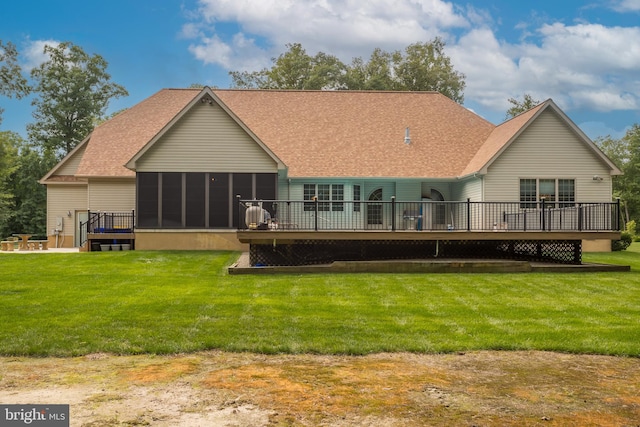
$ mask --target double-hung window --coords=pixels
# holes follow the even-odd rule
[[[356,212],[360,212],[361,208],[361,202],[360,204],[361,196],[361,186],[359,185],[353,185],[353,211]]]
[[[558,200],[560,208],[570,207],[575,205],[575,180],[571,179],[558,179]]]
[[[520,179],[520,208],[535,208],[537,200],[537,179]]]
[[[575,179],[562,179],[546,178],[542,179],[530,178],[525,179],[520,179],[520,208],[534,208],[538,206],[538,202],[544,198],[546,205],[550,207],[558,207],[563,208],[575,205]]]
[[[344,211],[344,184],[304,184],[303,189],[303,199],[305,200],[304,209],[306,211],[313,211],[315,208],[312,202],[316,198],[318,199],[318,211]]]

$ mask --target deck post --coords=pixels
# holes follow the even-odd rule
[[[471,231],[471,209],[470,198],[467,198],[467,204],[466,202],[467,212],[467,231]]]
[[[546,231],[545,210],[545,199],[543,196],[541,199],[541,205],[542,209],[541,214],[541,220],[542,218],[541,225],[542,231]]]
[[[621,214],[622,216],[621,209],[621,202],[620,204],[621,199],[619,197],[617,198],[616,199],[616,222],[617,222],[615,231],[622,231],[622,223]],[[625,225],[625,231],[626,229],[626,223]]]
[[[396,206],[395,201],[396,203],[396,198],[395,196],[391,196],[391,213],[392,217],[391,219],[392,231],[396,231]]]
[[[238,210],[238,222],[237,229],[239,230],[243,229],[242,225],[244,222],[242,218],[241,199],[241,195],[239,194],[236,195]]]
[[[318,224],[319,206],[319,202],[317,197],[314,197],[314,201],[315,217],[314,230],[317,231],[318,231]]]
[[[583,226],[582,209],[582,203],[578,203],[578,230],[581,231],[582,231]]]

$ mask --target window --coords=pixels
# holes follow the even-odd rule
[[[317,193],[316,193],[319,203],[318,207],[319,211],[329,211],[329,203],[325,203],[321,202],[330,200],[330,184],[318,184],[317,187]]]
[[[571,179],[520,179],[520,208],[536,208],[540,200],[544,198],[546,205],[550,207],[555,207],[557,206],[561,208],[573,206],[575,202],[575,180]]]
[[[556,202],[556,179],[540,179],[538,183],[538,187],[539,191],[538,200],[544,199],[546,203]]]
[[[318,211],[344,211],[344,203],[341,202],[344,200],[344,184],[304,184],[303,189],[303,199],[306,201],[313,201],[315,196],[318,199]],[[304,211],[315,211],[314,203],[309,202],[304,204]]]
[[[331,186],[331,198],[333,202],[332,205],[332,211],[344,211],[344,203],[336,202],[344,200],[344,185],[340,184],[335,184]]]
[[[520,179],[520,208],[535,208],[537,200],[536,183],[536,179]],[[526,203],[530,201],[532,203]]]
[[[308,201],[314,200],[314,198],[316,195],[316,185],[314,184],[304,184],[303,189],[303,200]],[[315,209],[313,203],[304,203],[304,211],[312,211]]]
[[[371,225],[375,226],[383,224],[383,208],[381,203],[369,203],[367,206],[367,225]],[[368,200],[374,202],[381,201],[383,193],[381,187],[372,192]]]
[[[561,208],[570,207],[575,205],[575,181],[571,179],[558,179],[558,202],[560,202],[559,207]]]
[[[353,188],[353,202],[354,200],[353,207],[353,211],[356,212],[360,212],[361,208],[360,199],[361,201],[361,186],[359,185],[354,185]]]

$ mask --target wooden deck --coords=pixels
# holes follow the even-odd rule
[[[621,232],[611,231],[478,231],[422,231],[410,230],[388,231],[381,230],[361,231],[334,231],[324,230],[320,231],[274,230],[239,230],[236,235],[241,243],[256,244],[269,244],[275,241],[280,244],[286,244],[306,240],[320,241],[333,240],[374,241],[471,241],[512,240],[543,241],[554,240],[589,240],[593,239],[612,240],[619,240]]]

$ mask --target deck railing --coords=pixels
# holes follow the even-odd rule
[[[132,233],[135,227],[135,213],[133,210],[128,212],[96,212],[88,211],[88,216],[86,221],[80,223],[80,242],[83,246],[88,239],[88,234],[123,233]]]
[[[345,201],[243,200],[238,197],[239,209],[238,228],[242,229],[332,231],[348,230],[357,231],[379,230],[396,231],[405,230],[430,231],[621,231],[620,202],[592,202],[551,203],[544,200],[537,202],[493,202],[455,201],[398,201],[394,198],[388,201]]]

